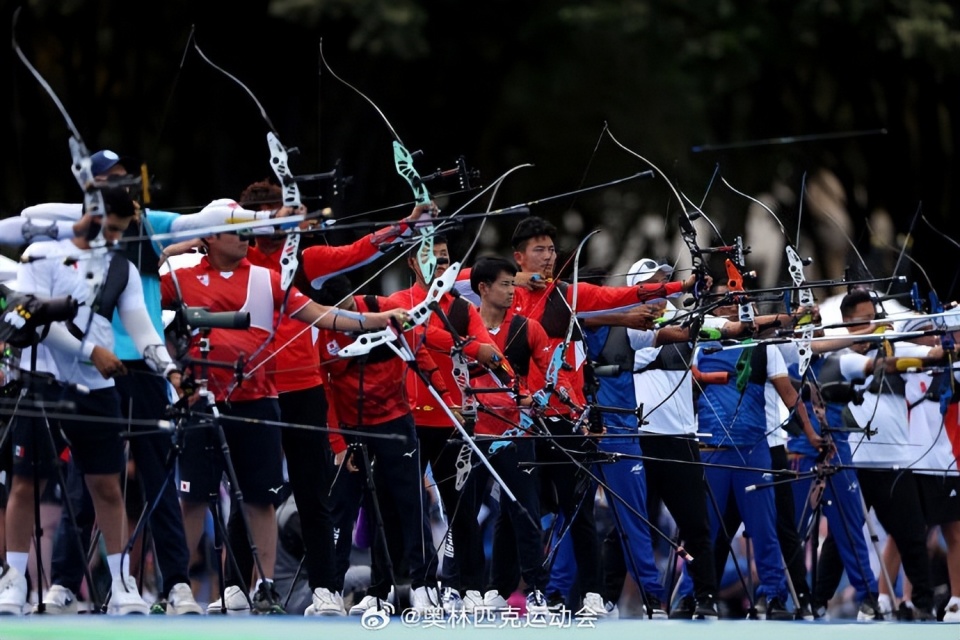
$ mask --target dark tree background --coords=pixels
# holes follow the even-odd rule
[[[188,47],[191,35],[208,58],[242,80],[259,99],[285,145],[300,149],[290,163],[295,174],[326,172],[339,162],[351,181],[341,200],[320,183],[303,187],[311,209],[330,205],[341,219],[386,220],[406,214],[411,192],[394,170],[391,132],[373,107],[322,67],[320,49],[335,73],[373,99],[416,159],[421,175],[452,167],[461,155],[488,185],[512,167],[530,162],[503,182],[492,208],[537,200],[656,167],[667,175],[536,205],[534,211],[559,225],[568,250],[586,230],[601,226],[607,231],[591,240],[584,261],[618,271],[644,255],[685,261],[675,235],[680,204],[666,179],[717,227],[698,222],[702,246],[744,236],[754,251],[746,260],[768,282],[785,282],[781,234],[773,218],[729,187],[765,201],[804,254],[815,257],[809,277],[840,277],[846,264],[858,275],[890,276],[907,241],[898,271],[946,299],[958,297],[957,152],[960,141],[960,20],[956,3],[945,0],[715,0],[581,1],[331,0],[219,1],[3,0],[3,15],[20,48],[57,93],[91,151],[106,147],[143,159],[162,188],[154,196],[155,207],[190,212],[217,197],[237,197],[246,183],[271,176],[265,139],[268,129],[251,97]],[[80,199],[70,168],[68,130],[52,101],[10,48],[1,62],[7,90],[3,102],[0,214],[10,216],[29,203]],[[476,193],[457,193],[456,179],[428,184],[448,214]],[[482,251],[504,248],[515,220],[493,220],[484,236]],[[454,245],[465,247],[478,227],[466,223]],[[492,204],[485,196],[466,209],[478,213]]]

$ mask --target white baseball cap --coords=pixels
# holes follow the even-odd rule
[[[666,276],[671,276],[674,270],[672,266],[668,264],[662,264],[652,259],[644,258],[634,263],[629,269],[627,273],[626,279],[629,286],[634,286],[648,280],[657,272],[663,272]]]

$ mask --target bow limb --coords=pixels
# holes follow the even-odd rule
[[[815,305],[815,298],[811,288],[807,285],[804,271],[804,267],[813,261],[809,258],[805,260],[800,257],[797,247],[791,239],[781,220],[769,206],[760,200],[733,187],[725,178],[721,178],[722,183],[735,193],[758,205],[761,209],[768,213],[776,222],[785,240],[785,253],[788,265],[788,269],[793,285],[797,288],[799,309],[813,309]],[[806,318],[800,336],[796,342],[799,356],[799,374],[802,382],[812,358],[812,340],[815,330],[811,318]],[[801,216],[803,195],[805,191],[806,175],[804,174],[801,190]],[[798,229],[800,221],[798,215]]]
[[[252,90],[237,77],[212,61],[200,48],[196,40],[191,32],[191,40],[196,51],[207,64],[230,79],[248,94],[257,107],[269,130],[266,137],[270,155],[270,165],[282,189],[283,206],[297,210],[302,205],[299,187],[289,167],[289,151],[281,142],[274,126],[265,109]],[[281,271],[281,286],[288,294],[299,264],[298,254],[300,238],[300,234],[287,234],[280,258]],[[288,295],[285,295],[283,306],[286,305]]]
[[[798,245],[788,241],[785,250],[788,260],[788,270],[795,286],[800,287],[798,291],[798,298],[799,308],[813,310],[815,306],[815,298],[811,288],[806,285],[806,278],[804,272],[804,266],[811,263],[812,259],[805,261],[799,256]],[[799,373],[802,384],[812,358],[812,339],[815,333],[813,322],[813,317],[808,315],[801,318],[800,322],[802,327],[801,338],[798,344],[799,366]],[[803,211],[803,202],[806,189],[806,173],[803,173],[798,214],[796,242],[799,242],[800,227]],[[786,234],[781,223],[781,230]]]
[[[454,338],[454,346],[451,354],[452,376],[461,391],[461,415],[472,424],[476,422],[479,403],[475,395],[470,388],[470,379],[469,366],[462,347],[467,343],[456,331],[444,314],[443,319]],[[418,316],[439,311],[439,301],[443,294],[449,292],[455,284],[463,263],[470,255],[480,239],[487,217],[484,217],[471,245],[460,260],[450,265],[441,277],[433,282],[425,300],[411,310],[411,315],[418,324],[426,323],[426,316],[421,321]],[[472,467],[465,443],[458,457],[456,485],[457,491],[462,488]],[[496,180],[485,213],[490,212],[500,187],[507,176],[519,169],[532,166],[528,164],[521,164],[509,170]]]
[[[271,153],[270,164],[278,180],[282,186],[283,205],[297,211],[302,205],[299,187],[288,165],[288,149],[284,147],[275,133],[271,131],[267,135],[268,146]],[[300,234],[292,233],[286,235],[280,258],[281,274],[281,286],[288,294],[291,287],[299,265],[299,254]],[[284,305],[288,297],[285,293]]]
[[[902,252],[910,242],[909,235],[913,232],[911,231],[905,241],[898,259],[897,264],[900,264],[904,258],[919,270],[927,284],[931,293],[937,290],[922,264],[912,257]],[[881,247],[891,250],[897,250],[880,238],[882,237],[875,233],[868,221],[865,225],[877,244]],[[887,297],[893,285],[904,282],[904,276],[900,276],[899,278],[895,275],[898,267],[894,268],[893,275],[888,282]],[[878,301],[882,310],[882,299]],[[884,309],[884,316],[890,316]]]
[[[940,237],[948,242],[958,249],[960,249],[960,242],[959,242],[950,236],[937,229],[926,217],[925,215],[921,213],[920,218],[924,223]]]
[[[699,309],[701,300],[707,287],[706,281],[707,271],[702,250],[697,243],[697,232],[694,223],[695,217],[691,216],[684,199],[670,180],[662,170],[648,159],[621,143],[613,134],[605,122],[604,131],[616,145],[629,154],[649,165],[658,175],[664,179],[680,206],[681,214],[679,221],[680,234],[690,254],[692,271],[696,278],[696,283],[692,291],[695,302],[694,308],[687,314],[690,319],[694,335],[699,329],[701,319],[697,313]]]
[[[429,303],[439,298],[453,287],[460,270],[460,262],[450,265],[441,278],[435,278],[424,302],[409,311],[415,325],[423,324],[429,317]],[[347,295],[352,296],[371,283],[385,271],[405,257],[414,245],[409,245],[401,250]],[[488,192],[494,189],[512,172],[527,165],[520,165],[509,170],[490,185],[484,188],[474,195],[438,226],[446,224]],[[303,327],[285,343],[277,347],[249,371],[248,376],[268,362],[305,332],[310,330],[316,323],[314,322]],[[386,343],[390,339],[385,329],[378,332],[366,333],[361,336],[381,336],[370,340],[384,340],[370,347]],[[361,349],[362,345],[355,348],[355,351]],[[363,355],[359,351],[353,355]],[[337,302],[341,304],[346,298]]]
[[[102,194],[96,184],[94,178],[90,153],[71,117],[56,93],[30,61],[20,47],[16,38],[16,26],[22,7],[18,7],[14,13],[12,33],[12,45],[18,57],[53,101],[63,118],[71,134],[69,142],[71,151],[72,163],[72,171],[81,189],[84,193],[84,213],[101,219],[105,212],[105,207]],[[102,240],[102,229],[98,235]],[[88,240],[94,239],[88,236]]]
[[[912,245],[913,239],[913,231],[918,220],[922,212],[922,203],[919,204],[911,222],[909,229],[903,241],[893,268],[892,273],[895,275],[899,269],[903,259],[906,255],[907,248]],[[887,287],[886,295],[889,295],[893,286],[892,281]],[[875,235],[867,222],[868,228],[875,237]],[[926,273],[924,272],[925,278]],[[915,263],[912,259],[911,261]]]
[[[695,221],[700,215],[693,216],[686,205],[686,201],[663,171],[647,158],[626,146],[617,139],[605,123],[604,130],[614,143],[624,151],[649,165],[658,175],[664,179],[680,206],[681,213],[678,219],[680,235],[690,255],[692,271],[696,279],[692,292],[695,303],[693,309],[684,314],[683,325],[689,328],[692,347],[691,354],[695,353],[698,347],[699,335],[703,320],[702,308],[703,298],[707,293],[707,268],[703,250],[699,245]],[[683,382],[682,379],[669,395],[673,395]],[[686,375],[691,375],[688,367]],[[724,424],[724,431],[728,430]]]
[[[427,322],[432,312],[432,306],[438,303],[443,296],[453,288],[461,269],[462,260],[450,265],[441,277],[433,279],[424,300],[409,310],[413,326],[420,326]],[[377,346],[386,345],[402,357],[402,353],[397,351],[395,343],[397,337],[395,332],[389,328],[378,331],[361,334],[355,342],[340,351],[340,357],[357,357],[365,354]],[[465,209],[487,193],[492,191],[488,212],[492,205],[498,189],[507,176],[518,170],[533,165],[521,164],[508,170],[489,185],[478,192],[437,226],[438,230],[450,223]],[[378,277],[384,271],[401,259],[415,246],[410,244],[368,278],[348,295],[353,295]],[[306,325],[285,343],[281,345],[248,372],[248,376],[265,364],[312,326]],[[475,247],[480,237],[479,232],[464,257],[468,256]]]
[[[14,13],[12,30],[12,45],[18,57],[53,101],[63,118],[71,134],[69,140],[72,162],[71,170],[84,194],[84,213],[93,217],[97,224],[91,224],[86,239],[89,246],[90,254],[87,264],[86,280],[91,292],[90,312],[81,342],[85,341],[92,325],[93,318],[100,300],[106,268],[107,246],[103,234],[103,221],[106,210],[102,193],[93,173],[90,153],[71,117],[56,93],[30,61],[20,47],[16,38],[16,27],[22,7],[18,7]]]
[[[425,279],[430,285],[425,299],[410,310],[411,316],[415,325],[423,325],[428,319],[434,308],[443,296],[453,289],[462,267],[463,262],[474,249],[480,238],[479,230],[473,242],[461,260],[450,264],[441,277],[430,280]],[[489,211],[500,186],[507,176],[517,170],[531,165],[523,164],[512,168],[497,179],[491,186],[493,190],[487,209]],[[437,227],[437,231],[457,215],[466,205],[456,212]],[[486,219],[485,217],[481,224],[481,232]]]
[[[237,77],[215,63],[201,50],[195,38],[191,36],[194,48],[205,62],[241,87],[250,97],[259,109],[261,117],[269,128],[266,138],[270,155],[270,165],[281,187],[283,206],[298,210],[302,205],[299,187],[289,167],[289,151],[281,142],[274,126],[265,109],[252,90]],[[286,235],[280,258],[281,287],[284,291],[284,296],[269,335],[251,355],[247,361],[253,362],[272,341],[285,312],[296,273],[299,266],[299,254],[300,234],[292,233]],[[242,378],[237,380],[227,394],[227,399],[242,382]]]
[[[420,175],[414,166],[412,154],[408,150],[387,117],[374,101],[356,87],[336,74],[330,66],[323,53],[322,39],[319,46],[320,57],[324,66],[333,77],[356,93],[371,105],[386,125],[393,137],[394,163],[398,174],[405,180],[412,190],[415,203],[427,207],[433,207],[433,201]],[[433,252],[433,237],[435,232],[432,224],[418,226],[421,237],[421,243],[417,255],[418,264],[426,282],[430,282],[436,269],[436,258]]]

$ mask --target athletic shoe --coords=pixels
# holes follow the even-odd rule
[[[8,567],[6,571],[0,577],[0,615],[23,615],[28,596],[26,579],[15,567]]]
[[[925,622],[937,622],[937,617],[932,607],[917,605],[913,602],[906,601],[900,603],[900,619],[904,621]]]
[[[499,610],[508,608],[507,600],[502,597],[498,591],[494,589],[495,590],[488,590],[483,597],[483,609]]]
[[[440,609],[439,596],[435,587],[427,586],[421,586],[410,591],[410,607],[422,614],[432,610]]]
[[[776,598],[769,599],[766,604],[766,620],[794,620],[794,614],[788,610],[782,599],[779,597],[774,597]]]
[[[273,582],[264,580],[260,582],[258,587],[252,598],[253,613],[260,615],[282,615],[286,613],[282,605],[280,597]]]
[[[916,608],[914,611],[913,621],[918,622],[937,622],[938,620],[936,613],[934,611],[923,608]]]
[[[227,586],[224,592],[227,615],[247,615],[251,613],[250,603],[239,586]],[[223,614],[223,599],[218,599],[207,606],[207,614]]]
[[[147,615],[151,609],[143,599],[140,594],[134,577],[129,575],[123,578],[115,577],[112,582],[110,598],[107,611],[108,615]]]
[[[195,599],[190,585],[186,583],[177,583],[170,590],[167,601],[166,615],[203,615],[203,610],[198,604]]]
[[[668,615],[659,598],[650,595],[646,596],[645,613],[645,617],[656,620],[663,620],[668,619]]]
[[[527,616],[534,616],[536,615],[545,616],[549,613],[549,609],[547,605],[546,599],[541,591],[535,589],[526,595],[526,610]]]
[[[799,593],[797,596],[798,600],[798,604],[794,614],[795,619],[810,621],[815,620],[815,615],[812,607],[810,594],[806,593]]]
[[[696,606],[693,613],[693,618],[697,620],[714,620],[719,619],[719,612],[716,599],[713,595],[707,595],[696,601]]]
[[[440,597],[440,604],[447,615],[452,614],[465,608],[459,590],[447,587],[442,590]]]
[[[868,594],[863,600],[858,608],[857,621],[863,622],[870,621],[883,621],[885,617],[877,598],[876,594]]]
[[[74,614],[78,614],[78,605],[75,594],[68,588],[61,585],[52,585],[45,595],[43,601],[43,613],[53,615]],[[38,609],[34,608],[34,613],[39,613]]]
[[[946,605],[942,621],[947,623],[960,622],[960,597],[952,596]]]
[[[462,599],[463,608],[465,612],[470,614],[474,613],[476,609],[484,607],[484,596],[479,590],[467,590]]]
[[[304,616],[345,616],[347,613],[344,606],[342,595],[338,592],[332,592],[325,588],[320,587],[314,590],[312,594],[312,604],[307,607],[304,612]]]
[[[827,602],[820,599],[814,598],[812,602],[812,609],[817,619],[831,620],[828,609]],[[873,601],[876,605],[876,593],[871,596]]]
[[[682,597],[681,597],[676,606],[671,609],[669,613],[669,619],[693,619],[697,605],[695,598],[691,595],[687,595]]]
[[[755,599],[753,607],[748,610],[747,619],[766,620],[767,598],[764,594]]]
[[[394,615],[395,611],[395,606],[389,601],[373,595],[367,595],[359,602],[351,607],[348,614],[352,616],[358,615],[362,615],[369,610],[384,610],[390,615]]]
[[[554,612],[562,612],[567,608],[566,604],[566,600],[562,593],[556,592],[551,592],[546,595],[548,609]]]
[[[584,614],[591,615],[595,617],[606,617],[608,614],[604,601],[600,594],[593,592],[587,592],[583,598],[581,610]]]

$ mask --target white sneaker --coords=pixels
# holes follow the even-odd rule
[[[131,575],[124,578],[118,577],[113,579],[107,614],[112,615],[128,615],[132,614],[145,615],[149,613],[150,608],[140,595],[135,578]]]
[[[304,616],[345,616],[347,613],[344,607],[342,595],[338,592],[332,592],[325,588],[320,587],[314,590],[312,594],[312,604],[307,607],[304,612]]]
[[[195,599],[190,585],[186,583],[178,583],[173,586],[169,592],[166,613],[168,615],[203,615],[203,610],[198,604]]]
[[[8,567],[6,571],[0,577],[0,615],[23,615],[25,606],[27,601],[28,591],[25,577],[15,567]]]
[[[484,596],[477,590],[467,590],[462,599],[462,603],[464,611],[471,614],[478,608],[483,609],[484,607]]]
[[[349,616],[362,615],[369,610],[381,610],[385,611],[390,615],[394,615],[395,611],[395,607],[392,603],[388,601],[373,595],[367,595],[359,602],[351,607],[349,611]]]
[[[68,588],[61,585],[52,585],[45,595],[43,601],[43,613],[52,615],[73,614],[78,614],[78,605],[75,594]],[[34,613],[38,613],[38,609],[34,608]]]
[[[463,600],[458,590],[448,587],[443,589],[442,593],[440,595],[440,604],[447,615],[452,614],[463,609],[464,605]]]
[[[500,595],[498,591],[494,589],[495,590],[488,590],[483,597],[483,608],[495,610],[504,609],[508,607],[507,601]]]
[[[0,558],[0,591],[3,591],[19,572],[12,573],[11,571],[13,568],[6,565]]]
[[[960,597],[955,596],[951,597],[946,606],[944,615],[942,621],[947,623],[956,622],[960,622]]]
[[[427,586],[422,586],[411,590],[410,595],[410,607],[422,614],[428,611],[435,610],[440,608],[439,596],[435,587]]]
[[[226,587],[224,593],[226,605],[226,615],[249,615],[251,611],[250,607],[250,603],[240,587],[235,585]],[[223,614],[223,599],[218,599],[207,606],[207,614]]]
[[[589,592],[585,594],[582,603],[582,610],[585,614],[589,614],[595,617],[605,617],[608,615],[608,611],[601,595],[594,592]]]

